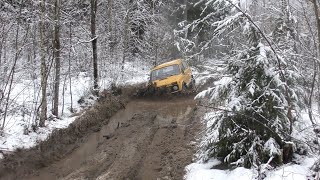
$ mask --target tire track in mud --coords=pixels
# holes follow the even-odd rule
[[[82,144],[66,157],[45,168],[39,170],[36,175],[26,178],[31,180],[44,179],[50,180],[57,179],[71,180],[78,179],[95,179],[99,180],[112,179],[116,180],[121,179],[131,180],[136,179],[148,180],[157,179],[161,180],[178,179],[183,179],[184,171],[184,167],[191,162],[195,149],[189,142],[194,141],[201,127],[198,117],[195,103],[192,97],[180,97],[167,100],[134,100],[128,103],[125,109],[118,112],[108,121],[108,124],[102,126],[99,131],[92,133],[84,139]]]

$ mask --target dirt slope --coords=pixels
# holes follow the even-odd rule
[[[46,167],[36,171],[33,175],[26,178],[31,180],[56,179],[72,180],[77,179],[96,179],[100,180],[111,179],[140,179],[144,180],[161,179],[183,179],[184,171],[184,167],[191,162],[194,149],[190,142],[194,140],[200,129],[200,122],[197,116],[197,111],[192,97],[176,97],[172,99],[162,100],[135,100],[128,103],[124,109],[119,111],[109,120],[107,124],[102,126],[100,130],[92,133],[84,138],[79,146],[72,152],[62,159]]]

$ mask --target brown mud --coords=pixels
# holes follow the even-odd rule
[[[72,180],[76,179],[87,180],[95,179],[100,180],[110,179],[119,180],[123,179],[160,180],[182,179],[185,173],[184,167],[191,163],[195,148],[191,142],[195,140],[201,127],[198,111],[192,95],[187,96],[179,96],[168,98],[131,99],[127,104],[120,100],[107,100],[115,102],[107,104],[108,108],[104,107],[99,110],[91,110],[98,114],[101,111],[109,111],[101,116],[87,115],[82,115],[88,118],[97,118],[102,123],[95,125],[90,125],[90,130],[83,130],[82,134],[75,140],[73,134],[71,139],[68,133],[74,134],[74,132],[64,132],[63,136],[59,136],[56,141],[66,141],[67,140],[71,143],[57,149],[53,141],[49,141],[46,145],[48,150],[39,151],[40,156],[46,155],[50,160],[42,160],[43,165],[36,158],[33,163],[34,154],[29,156],[30,160],[28,161],[20,157],[27,155],[28,158],[28,153],[7,157],[5,168],[0,166],[0,179],[57,180],[55,179]],[[114,106],[114,110],[106,110]],[[19,157],[22,159],[19,165]],[[79,118],[79,123],[83,124]],[[66,148],[64,152],[62,148]]]

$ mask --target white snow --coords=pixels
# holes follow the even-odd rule
[[[238,167],[232,170],[226,170],[214,169],[213,167],[221,163],[217,159],[213,159],[206,163],[201,163],[201,162],[189,164],[186,168],[186,172],[185,179],[188,180],[248,180],[257,179],[257,173],[255,170],[243,168],[244,167]],[[281,167],[267,173],[265,180],[306,180],[311,179],[309,169],[315,160],[314,158],[306,158],[300,165],[294,164],[290,164],[281,166]]]
[[[300,165],[296,164],[292,164],[284,165],[277,169],[268,173],[266,178],[264,179],[269,180],[307,180],[311,179],[310,173],[311,174],[309,169],[315,161],[317,159],[313,158],[305,158],[301,164]]]
[[[254,174],[251,169],[246,169],[242,167],[239,167],[233,170],[226,170],[212,169],[212,167],[221,163],[221,162],[215,159],[213,159],[206,163],[193,163],[187,166],[186,169],[187,175],[186,173],[185,179],[188,180],[243,180],[254,179]]]
[[[270,138],[264,145],[264,151],[269,152],[269,156],[271,157],[275,155],[279,155],[282,153],[280,152],[279,151],[280,148],[277,142],[272,138]]]
[[[12,151],[18,148],[29,148],[34,146],[39,142],[45,140],[51,132],[55,129],[65,128],[69,126],[68,125],[74,121],[76,117],[73,117],[69,118],[61,119],[57,119],[54,121],[47,121],[46,123],[46,127],[40,128],[35,132],[31,132],[27,135],[23,135],[24,128],[20,125],[24,124],[23,122],[15,121],[15,123],[9,128],[5,131],[5,135],[4,136],[0,136],[0,149],[11,151]]]
[[[32,112],[39,106],[39,80],[32,81],[30,80],[25,80],[18,77],[14,85],[10,99],[14,99],[13,103],[11,104],[9,113],[7,117],[3,134],[0,137],[0,160],[3,156],[2,151],[4,153],[13,151],[18,148],[29,148],[34,146],[41,141],[45,140],[52,132],[55,129],[65,128],[77,118],[70,116],[74,113],[70,112],[71,102],[68,77],[65,88],[64,106],[62,102],[63,81],[60,85],[60,101],[59,108],[60,118],[49,118],[46,122],[44,127],[40,127],[34,132],[31,125],[35,118]],[[119,75],[121,70],[112,70],[117,72],[119,77],[115,83],[118,85],[130,85],[145,82],[148,78],[149,67],[145,64],[140,64],[139,67],[135,65],[138,62],[127,62],[124,67],[123,75]],[[91,76],[87,73],[83,72],[72,78],[72,84],[71,88],[72,92],[73,109],[78,113],[82,107],[76,102],[82,97],[88,97],[92,84]],[[100,85],[101,89],[108,88],[113,81],[114,83],[113,77],[107,79],[107,76],[113,76],[107,73],[106,77],[100,80]],[[52,106],[51,101],[52,96],[48,95],[48,117],[52,116],[51,113]],[[95,101],[93,97],[85,100],[87,101],[90,107]],[[24,131],[27,129],[29,133],[25,136]],[[63,114],[60,113],[63,107]]]
[[[207,142],[211,142],[217,139],[218,135],[217,129],[217,124],[213,131],[206,131],[201,141],[198,145],[199,149],[195,155],[194,163],[190,164],[185,167],[186,172],[185,179],[188,180],[247,180],[258,179],[258,172],[253,169],[247,169],[242,167],[238,167],[234,169],[227,169],[225,170],[217,169],[213,166],[219,165],[221,162],[213,157],[208,160],[207,153],[203,148]],[[314,154],[310,153],[310,155],[306,156],[295,154],[295,163],[289,163],[273,169],[270,165],[271,169],[267,171],[265,164],[262,165],[262,171],[266,172],[266,177],[263,179],[270,180],[308,180],[313,179],[310,169],[317,159],[318,154]],[[307,112],[302,112],[302,126],[295,127],[295,131],[293,133],[293,137],[301,141],[305,141],[312,138],[312,129],[310,126],[310,121]],[[213,111],[205,114],[203,118],[203,123],[206,123],[206,127],[208,128],[212,126],[216,120],[217,116],[220,113],[217,111]],[[270,154],[278,154],[274,147],[276,145],[274,140],[272,138],[266,143],[264,148],[268,149]],[[319,116],[317,112],[317,109],[314,105],[314,117],[316,122],[319,122]]]

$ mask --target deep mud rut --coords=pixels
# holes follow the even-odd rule
[[[192,97],[181,97],[168,100],[134,100],[128,103],[125,109],[118,111],[110,120],[107,124],[102,126],[100,130],[89,135],[83,141],[75,150],[65,157],[47,167],[36,171],[34,175],[25,179],[33,180],[49,180],[60,179],[69,180],[82,179],[113,180],[123,179],[160,180],[183,179],[185,172],[183,168],[191,162],[195,148],[193,142],[201,128],[200,121],[197,112],[196,105]]]

